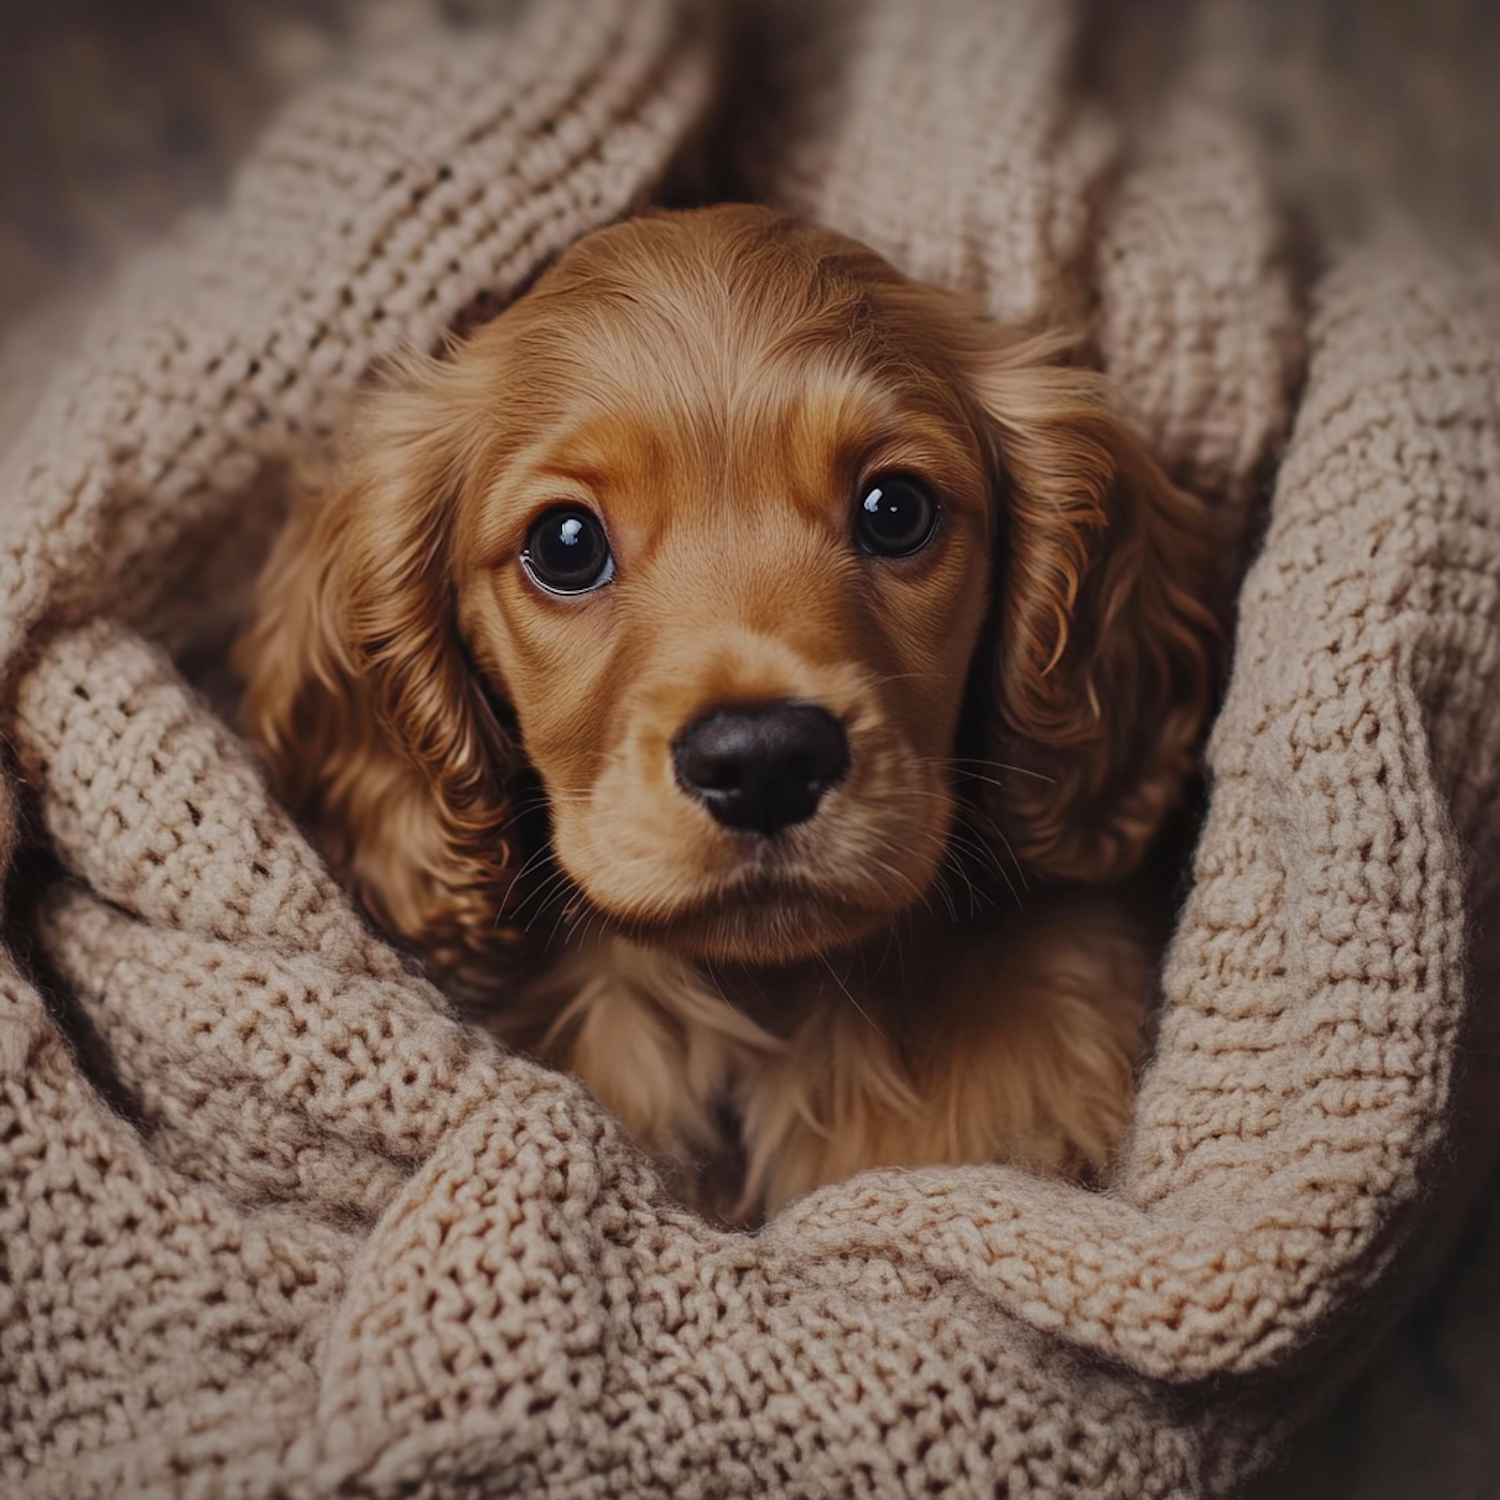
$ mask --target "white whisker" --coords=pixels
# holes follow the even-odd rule
[[[858,1012],[878,1035],[889,1044],[889,1039],[836,973],[826,955],[818,955],[837,986]]]

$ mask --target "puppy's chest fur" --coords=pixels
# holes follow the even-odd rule
[[[926,1165],[1001,1159],[1044,1170],[1084,1174],[1101,1171],[1125,1124],[1150,988],[1150,955],[1142,930],[1123,902],[1103,893],[1048,895],[1010,918],[958,929],[936,921],[912,921],[857,948],[786,967],[702,966],[613,934],[579,946],[523,984],[520,997],[490,1023],[505,1037],[581,1078],[663,1168],[669,1187],[691,1204],[729,1222],[749,1222],[803,1192],[871,1166]]]

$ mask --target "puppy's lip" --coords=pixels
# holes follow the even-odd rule
[[[811,957],[865,935],[896,918],[898,912],[850,901],[806,879],[756,875],[661,912],[618,912],[583,889],[582,896],[591,908],[627,936],[643,943],[672,948],[688,955],[726,961],[776,963]]]

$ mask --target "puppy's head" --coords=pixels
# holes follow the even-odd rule
[[[1206,713],[1214,635],[1201,511],[1170,485],[1104,401],[1097,376],[1067,364],[1068,340],[997,328],[959,299],[910,283],[863,246],[768,210],[739,206],[633,220],[586,238],[514,306],[443,360],[414,360],[365,403],[342,487],[294,521],[267,570],[260,613],[242,645],[249,719],[287,796],[316,827],[376,915],[458,977],[479,978],[511,944],[529,889],[512,829],[521,772],[540,786],[570,907],[695,956],[781,962],[856,941],[928,895],[973,796],[985,805],[969,833],[993,837],[1041,877],[1107,879],[1130,868],[1170,802]],[[978,702],[978,738],[961,764],[954,746]]]

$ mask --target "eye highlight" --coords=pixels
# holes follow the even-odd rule
[[[590,511],[579,505],[563,505],[547,511],[531,526],[519,561],[530,578],[544,591],[561,596],[587,593],[609,582],[614,574],[614,558],[601,521]]]
[[[857,540],[866,552],[883,557],[906,557],[922,549],[934,534],[939,513],[937,504],[922,486],[905,475],[879,475],[866,483],[855,509],[854,527]]]

